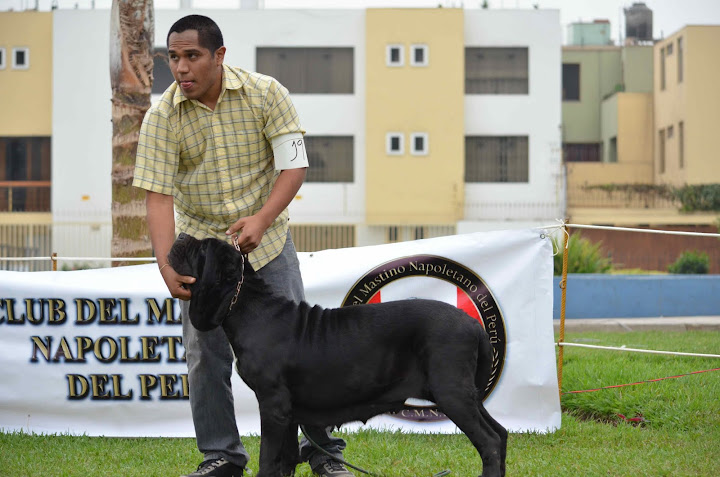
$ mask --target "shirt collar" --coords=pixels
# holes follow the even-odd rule
[[[249,74],[245,71],[238,68],[232,68],[223,63],[223,86],[220,95],[219,102],[221,101],[226,90],[240,90],[249,79]],[[181,103],[189,100],[184,94],[176,81],[175,86],[175,90],[173,98],[173,106],[177,106]],[[199,103],[195,100],[196,103]]]

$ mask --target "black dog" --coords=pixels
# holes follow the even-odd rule
[[[483,463],[483,476],[504,476],[507,431],[488,414],[481,401],[491,370],[491,345],[487,334],[479,323],[457,308],[438,301],[417,299],[330,309],[292,301],[269,293],[266,285],[240,253],[232,245],[217,239],[198,240],[181,233],[168,255],[169,264],[180,274],[195,277],[189,311],[191,323],[201,332],[223,325],[237,359],[237,372],[258,398],[261,421],[261,446],[258,477],[292,476],[299,461],[297,439],[299,425],[334,426],[353,421],[363,421],[382,413],[402,410],[406,399],[413,397],[433,401],[467,436],[479,452]],[[272,310],[275,318],[271,321],[258,319],[259,309]]]

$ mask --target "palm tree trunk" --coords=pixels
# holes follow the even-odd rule
[[[112,213],[113,233],[111,249],[112,257],[151,257],[152,251],[145,216],[145,192],[132,186],[136,151],[140,128],[146,111],[149,107],[153,76],[154,9],[152,0],[113,0],[111,14],[110,59],[110,71],[112,91]],[[129,264],[124,262],[118,265]]]

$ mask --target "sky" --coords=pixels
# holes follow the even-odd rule
[[[490,9],[527,9],[536,6],[543,9],[559,9],[561,22],[564,33],[568,24],[579,21],[590,22],[596,19],[605,19],[610,21],[612,28],[612,38],[617,42],[619,26],[624,19],[621,11],[632,4],[633,0],[488,0]],[[653,32],[656,39],[667,37],[688,24],[720,25],[720,0],[645,0],[644,2],[653,12]],[[469,9],[479,9],[484,0],[289,0],[259,0],[267,9],[276,8],[342,8],[413,7],[432,8],[441,5],[445,7],[463,7]],[[53,2],[63,9],[76,8],[110,8],[112,0],[0,0],[0,11],[31,9],[37,5],[40,10],[49,10]],[[235,8],[240,4],[240,0],[193,0],[193,6],[197,8]],[[177,8],[181,0],[154,0],[155,8]]]

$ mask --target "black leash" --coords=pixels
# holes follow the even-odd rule
[[[381,475],[372,473],[355,465],[351,464],[343,459],[335,456],[331,454],[316,443],[314,441],[308,434],[304,426],[301,425],[299,426],[303,433],[305,437],[311,444],[317,450],[323,454],[345,465],[346,466],[373,477],[382,477]],[[445,470],[435,474],[431,477],[442,477],[451,474],[451,470]]]

